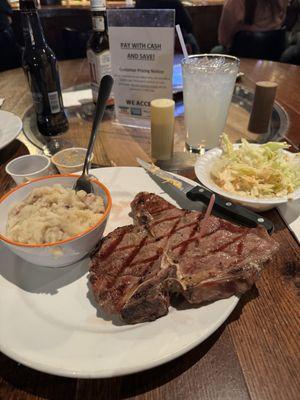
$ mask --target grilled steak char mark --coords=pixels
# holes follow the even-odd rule
[[[229,297],[234,294],[241,294],[248,290],[258,278],[263,265],[277,251],[278,245],[262,227],[248,228],[238,226],[214,216],[210,216],[204,238],[199,235],[203,217],[202,213],[179,209],[155,194],[140,192],[131,203],[134,225],[117,228],[104,239],[98,252],[91,257],[90,280],[97,302],[106,312],[120,314],[125,322],[132,323],[151,321],[168,313],[171,291],[180,292],[189,303],[197,304]]]

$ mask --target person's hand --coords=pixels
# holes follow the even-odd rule
[[[7,16],[8,22],[11,26],[12,23],[12,17],[11,16]]]

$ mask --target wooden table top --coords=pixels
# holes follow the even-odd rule
[[[236,308],[226,322],[211,336],[204,342],[186,354],[175,360],[157,368],[128,376],[108,379],[85,380],[58,377],[32,370],[19,364],[0,353],[0,400],[70,399],[103,399],[108,400],[127,399],[150,400],[154,399],[173,400],[188,399],[203,400],[207,399],[234,400],[295,400],[299,398],[300,377],[298,372],[300,363],[299,336],[300,332],[299,309],[300,265],[299,246],[275,209],[265,213],[275,224],[274,238],[280,243],[280,251],[266,269],[254,287],[242,297]],[[289,114],[290,120],[289,138],[297,144],[300,144],[300,67],[253,60],[242,60],[241,69],[245,74],[244,84],[252,88],[256,80],[273,80],[279,83],[277,99]],[[97,162],[103,165],[136,165],[135,156],[149,158],[150,143],[148,131],[122,127],[118,131],[108,118],[103,127],[103,135],[96,145]],[[21,70],[12,70],[0,74],[0,97],[5,97],[5,102],[1,109],[11,111],[22,117],[31,104],[31,96]],[[63,88],[88,81],[88,73],[85,62],[80,60],[61,62],[60,69]],[[21,135],[21,141],[17,140],[0,152],[0,184],[1,192],[6,191],[11,185],[11,181],[4,171],[5,164],[11,159],[27,152],[28,141]],[[87,140],[81,132],[82,141]],[[36,150],[33,146],[29,147],[32,152]]]

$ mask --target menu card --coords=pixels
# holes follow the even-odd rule
[[[108,11],[108,18],[112,73],[114,80],[114,89],[116,116],[120,123],[136,126],[150,126],[150,101],[157,98],[172,98],[172,80],[173,66],[175,10],[134,10],[114,9]]]

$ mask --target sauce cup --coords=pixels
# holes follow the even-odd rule
[[[14,180],[18,184],[24,183],[36,178],[49,175],[50,167],[51,162],[49,158],[43,155],[25,155],[14,159],[7,164],[5,170]]]
[[[51,160],[61,174],[66,174],[81,171],[83,167],[87,149],[78,147],[74,147],[70,148],[64,149],[52,156]],[[90,160],[91,163],[93,157],[93,153]]]

